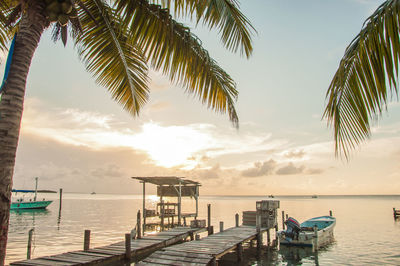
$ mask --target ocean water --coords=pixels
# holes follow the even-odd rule
[[[305,249],[285,249],[269,251],[265,250],[258,257],[252,248],[245,252],[245,261],[240,265],[400,265],[400,221],[394,221],[392,207],[400,208],[400,196],[320,196],[316,199],[309,196],[276,196],[274,200],[280,200],[278,223],[281,230],[281,210],[301,222],[314,216],[328,215],[331,209],[337,220],[335,231],[335,242],[322,250],[315,253]],[[61,214],[59,210],[58,194],[43,194],[38,197],[55,200],[46,210],[38,211],[11,211],[7,251],[6,263],[26,259],[28,232],[32,227],[34,231],[32,257],[52,255],[69,251],[79,250],[83,249],[83,237],[85,228],[91,230],[91,247],[105,245],[124,240],[124,234],[129,233],[136,223],[136,214],[142,205],[141,195],[128,195],[82,194],[64,193]],[[214,225],[214,232],[218,231],[220,221],[224,221],[224,228],[233,227],[235,223],[234,215],[238,212],[242,218],[242,211],[255,210],[256,206],[256,201],[269,199],[265,196],[201,196],[199,202],[199,218],[207,219],[207,204],[211,204],[212,225]],[[195,207],[195,200],[183,199],[183,212],[193,211]],[[220,265],[235,265],[234,254],[223,257]],[[155,207],[157,198],[151,195],[147,200],[147,208]]]

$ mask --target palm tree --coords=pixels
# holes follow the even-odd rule
[[[234,105],[237,95],[236,84],[228,74],[213,60],[202,46],[200,40],[184,25],[176,21],[177,18],[189,18],[210,28],[218,29],[223,45],[232,52],[239,52],[249,58],[252,52],[251,35],[255,32],[249,21],[240,11],[236,0],[115,0],[111,1],[97,0],[0,0],[0,48],[4,50],[12,37],[16,32],[14,50],[7,80],[3,86],[0,107],[0,264],[4,264],[8,227],[12,180],[24,99],[26,81],[31,61],[42,34],[47,28],[53,27],[53,40],[62,40],[65,45],[68,35],[72,38],[80,56],[88,71],[92,73],[98,83],[107,88],[115,100],[134,116],[138,115],[142,107],[148,99],[148,67],[162,72],[172,81],[181,85],[188,91],[198,97],[201,102],[217,112],[228,113],[230,119],[234,125],[238,126],[238,118]]]
[[[400,0],[388,0],[381,4],[373,14],[365,21],[360,33],[356,36],[347,48],[334,77],[327,92],[327,101],[324,117],[328,119],[328,124],[333,125],[336,155],[344,155],[348,159],[349,153],[363,141],[369,138],[371,134],[370,124],[371,120],[375,120],[381,115],[383,110],[387,108],[387,104],[390,96],[398,95],[398,76],[400,53]]]

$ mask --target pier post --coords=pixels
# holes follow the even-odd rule
[[[261,216],[257,211],[256,218],[256,223],[257,239],[257,249],[260,250],[262,245],[262,241],[261,226]]]
[[[200,235],[198,234],[195,235],[195,240],[200,240]]]
[[[393,211],[394,219],[396,219],[397,218],[396,211],[395,207],[394,209],[393,207]]]
[[[160,208],[161,214],[161,231],[164,231],[164,217],[165,207],[164,202],[162,199]]]
[[[235,221],[236,227],[239,227],[239,214],[235,214]]]
[[[137,237],[138,239],[142,238],[142,234],[141,219],[141,215],[140,210],[138,210],[137,217]]]
[[[146,194],[145,183],[143,180],[142,184],[143,182],[143,214],[142,212],[143,218],[143,235],[144,235],[146,228],[146,215],[145,206]]]
[[[208,235],[210,235],[214,234],[214,227],[212,226],[211,225],[208,229]]]
[[[32,239],[34,229],[33,228],[29,230],[28,234],[28,238],[27,253],[27,259],[31,259],[31,255]]]
[[[187,226],[186,217],[185,216],[183,218],[185,228]]]
[[[243,257],[243,247],[242,243],[238,243],[240,244],[237,244],[236,248],[237,256],[237,261],[242,261]]]
[[[211,232],[212,228],[211,230],[211,204],[207,204],[207,221],[208,235],[210,235],[214,232]]]
[[[330,210],[329,213],[330,216],[334,216],[332,214],[332,210]]]
[[[129,233],[127,234],[125,234],[125,257],[129,262],[131,259],[131,238]]]
[[[220,221],[220,225],[219,228],[220,232],[223,232],[224,230],[224,222],[222,221]]]
[[[210,263],[211,266],[216,266],[217,264],[216,259],[217,258],[213,257]]]
[[[190,240],[193,241],[194,239],[194,233],[192,230],[190,233],[189,231]]]
[[[84,248],[83,246],[84,251],[86,251],[90,249],[90,235],[91,231],[89,230],[85,230],[84,233]]]
[[[288,214],[286,214],[286,220],[289,218]]]
[[[315,239],[313,247],[313,251],[316,251],[318,248],[318,227],[315,225],[313,229],[314,229],[314,239]]]
[[[284,224],[285,220],[285,213],[286,212],[282,211],[282,230],[285,230],[285,222]]]
[[[61,187],[59,190],[59,213],[61,213],[62,205],[62,194],[63,190]]]

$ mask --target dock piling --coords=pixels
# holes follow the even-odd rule
[[[235,221],[236,227],[239,227],[239,214],[235,214]]]
[[[240,244],[237,244],[236,250],[237,254],[237,261],[242,261],[243,259],[243,247],[242,243],[238,243]]]
[[[31,255],[32,239],[34,229],[33,228],[29,230],[28,234],[28,238],[27,253],[27,259],[31,259]]]
[[[260,216],[257,212],[256,217],[256,223],[257,239],[257,249],[260,250],[262,245],[262,241],[261,224],[261,214]]]
[[[86,251],[90,249],[90,235],[91,231],[89,230],[85,230],[84,233],[84,248],[83,246],[84,251]]]
[[[331,216],[333,216],[332,211],[331,209],[329,212],[330,217]]]
[[[141,219],[141,215],[140,210],[138,210],[137,217],[137,237],[138,239],[142,238],[142,232]]]
[[[130,233],[126,233],[128,234],[125,234],[125,258],[130,261],[131,259],[131,240]]]
[[[282,230],[285,230],[285,222],[284,224],[285,220],[285,213],[286,212],[282,211]]]
[[[63,190],[61,187],[59,190],[59,213],[61,213],[62,205],[62,194]]]
[[[220,225],[219,228],[220,232],[223,232],[224,230],[224,222],[222,221],[220,221]]]

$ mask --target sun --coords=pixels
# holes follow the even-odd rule
[[[205,151],[213,141],[211,136],[206,133],[201,131],[201,126],[170,126],[164,127],[154,123],[147,123],[142,126],[142,132],[134,135],[132,145],[137,149],[143,150],[149,155],[156,165],[162,166],[168,168],[178,166],[188,169],[195,167],[198,161],[192,159],[195,155]]]

